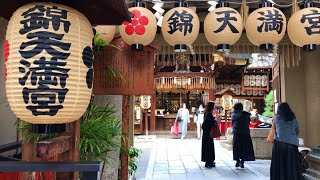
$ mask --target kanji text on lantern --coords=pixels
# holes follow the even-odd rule
[[[47,115],[52,116],[56,115],[59,110],[63,108],[63,103],[68,92],[68,88],[66,88],[66,82],[69,76],[68,73],[70,69],[66,68],[67,63],[67,59],[70,55],[70,49],[71,43],[65,42],[63,38],[65,34],[61,34],[60,27],[63,26],[63,32],[68,34],[71,23],[67,20],[68,11],[59,8],[55,6],[50,7],[46,7],[43,5],[36,5],[23,13],[22,14],[23,20],[19,21],[24,27],[20,29],[19,33],[26,36],[28,41],[21,43],[19,52],[23,59],[20,60],[19,72],[24,76],[18,80],[21,86],[26,86],[27,81],[29,81],[32,88],[28,87],[24,87],[22,92],[24,102],[29,105],[26,108],[31,111],[34,116]],[[55,32],[47,31],[52,28]],[[42,55],[47,53],[47,56]]]
[[[221,11],[217,12],[214,12],[218,15],[223,15],[223,17],[217,18],[218,23],[219,22],[223,22],[221,26],[216,30],[213,32],[218,33],[222,31],[228,26],[230,29],[232,33],[239,33],[239,32],[235,27],[230,21],[237,21],[237,18],[236,17],[232,17],[232,14],[238,14],[234,11]]]
[[[275,10],[267,10],[267,13],[262,11],[260,12],[258,12],[261,16],[257,19],[263,22],[261,24],[260,27],[259,25],[257,30],[261,33],[262,32],[277,31],[278,34],[282,34],[281,33],[283,29],[283,23],[284,19],[279,11],[280,10],[273,9]]]
[[[174,11],[174,12],[170,17],[167,22],[169,23],[169,25],[170,31],[167,31],[171,34],[175,33],[178,30],[184,33],[184,36],[186,36],[188,32],[191,33],[193,28],[193,26],[192,21],[194,17],[189,13],[187,11],[183,10],[180,14],[178,11]]]
[[[308,35],[316,34],[320,34],[320,12],[316,10],[311,10],[311,13],[308,14],[304,14],[301,19],[301,23],[305,23],[306,21],[312,26],[305,27],[306,31]]]

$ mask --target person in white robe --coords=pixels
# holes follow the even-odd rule
[[[202,125],[204,118],[204,109],[201,103],[200,105],[197,112],[197,138],[200,139],[201,139],[203,131],[202,133]]]
[[[179,121],[179,132],[181,132],[181,139],[184,139],[187,134],[188,123],[190,123],[190,120],[189,111],[186,107],[186,105],[184,102],[182,108],[180,108],[177,114],[177,118],[175,119],[181,119],[181,121]]]

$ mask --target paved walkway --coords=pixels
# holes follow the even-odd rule
[[[143,151],[143,153],[138,162],[138,169],[134,177],[138,180],[151,180],[155,179],[160,180],[202,180],[206,179],[223,180],[237,180],[241,179],[246,180],[269,180],[269,174],[270,160],[257,160],[253,162],[245,163],[245,169],[239,169],[234,167],[235,163],[232,159],[232,151],[228,151],[220,145],[219,141],[215,141],[216,159],[216,167],[214,168],[208,169],[204,167],[204,163],[200,161],[201,155],[201,141],[193,138],[189,138],[182,140],[178,139],[174,139],[170,136],[156,135],[146,137],[135,137],[135,146]]]

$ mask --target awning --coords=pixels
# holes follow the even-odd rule
[[[130,15],[128,11],[128,8],[124,0],[50,0],[52,2],[63,4],[74,8],[83,13],[89,20],[93,25],[120,25],[124,21],[131,21]],[[20,7],[28,3],[40,1],[38,2],[45,2],[49,0],[1,0],[0,9],[0,16],[8,20],[9,20],[13,13]]]

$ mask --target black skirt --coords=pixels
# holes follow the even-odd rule
[[[255,160],[254,149],[253,151],[253,146],[250,134],[233,134],[233,159],[237,161],[237,160],[248,161],[253,161]]]
[[[299,157],[298,146],[281,142],[274,140],[274,144],[272,154],[272,158],[270,170],[270,180],[302,180],[302,174],[300,166],[301,165],[301,161]]]
[[[214,142],[213,138],[210,137],[210,132],[205,131],[203,132],[202,143],[201,160],[202,162],[213,163],[215,160],[215,153]]]

